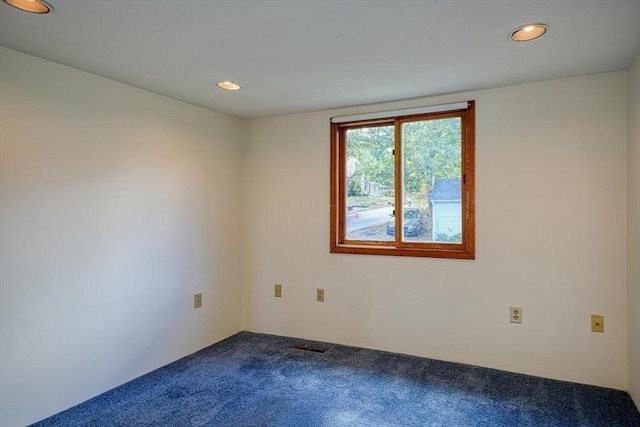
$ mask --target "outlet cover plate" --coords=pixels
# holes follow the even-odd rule
[[[600,314],[591,314],[591,330],[592,332],[596,332],[603,333],[604,331],[604,316]]]
[[[521,324],[522,322],[522,307],[520,306],[510,306],[510,322],[512,323],[516,323]]]
[[[274,296],[279,298],[282,297],[282,285],[280,284],[275,284],[274,292]]]

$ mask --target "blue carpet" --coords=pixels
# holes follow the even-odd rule
[[[40,422],[34,426],[361,426],[605,426],[640,426],[640,414],[626,392],[504,372],[490,369],[365,349],[245,332],[241,333],[150,373]],[[324,353],[292,349],[293,345],[329,349]]]

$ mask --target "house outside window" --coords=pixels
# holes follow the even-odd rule
[[[462,236],[461,182],[460,179],[442,179],[436,178],[430,197],[432,209],[433,224],[432,229],[432,240],[435,242],[461,242]]]

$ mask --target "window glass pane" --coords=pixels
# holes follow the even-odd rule
[[[408,122],[402,123],[402,139],[403,165],[402,176],[403,190],[402,199],[404,212],[402,240],[406,242],[441,242],[458,243],[462,242],[461,163],[461,118],[451,118]]]
[[[393,222],[394,185],[394,126],[376,126],[346,130],[346,171],[345,175],[346,211],[346,240],[394,241]],[[388,233],[389,223],[391,228]]]

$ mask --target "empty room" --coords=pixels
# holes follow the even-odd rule
[[[0,5],[0,426],[43,426],[640,426],[640,0],[1,0]]]

